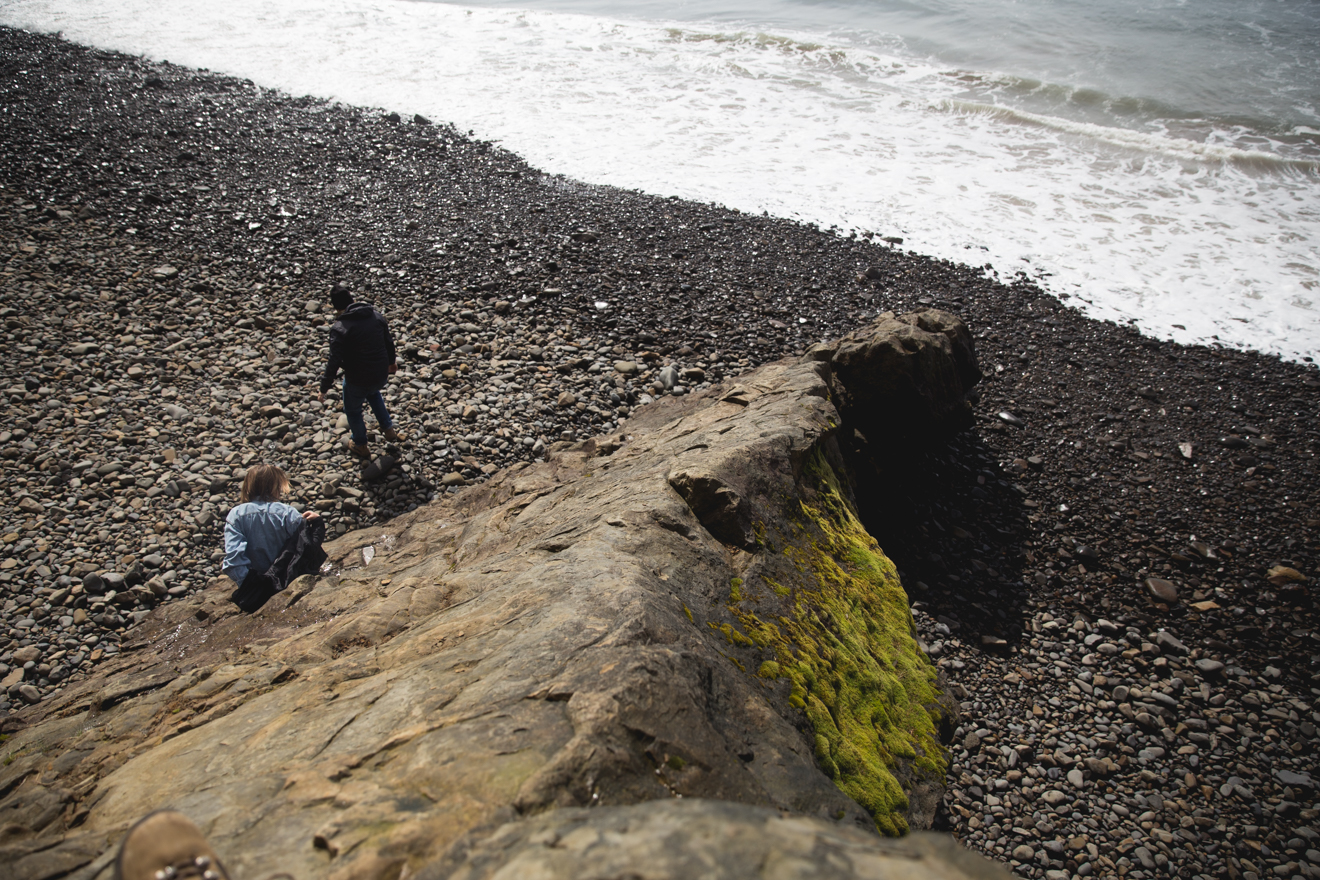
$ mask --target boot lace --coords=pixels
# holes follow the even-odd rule
[[[191,859],[186,859],[167,866],[155,872],[155,880],[190,880],[190,878],[200,878],[200,880],[227,880],[223,870],[216,867],[208,856],[202,855]]]

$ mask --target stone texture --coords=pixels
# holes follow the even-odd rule
[[[1010,875],[999,866],[968,854],[944,835],[917,833],[899,841],[885,840],[825,820],[783,815],[764,808],[704,800],[668,800],[617,808],[559,810],[530,820],[503,825],[473,847],[462,864],[441,864],[423,872],[421,880],[479,880],[520,877],[572,880],[585,877],[645,877],[649,880],[683,880],[698,877],[714,880],[754,877],[817,880],[853,878],[920,878],[924,880],[1007,879]]]

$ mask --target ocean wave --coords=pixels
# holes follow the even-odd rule
[[[1183,161],[1229,164],[1244,170],[1299,172],[1312,175],[1320,174],[1320,160],[1285,156],[1262,150],[1249,150],[1213,143],[1201,143],[1190,140],[1038,114],[1001,105],[946,98],[934,105],[940,110],[971,115],[985,116],[1013,124],[1034,126],[1085,138],[1107,145]]]
[[[1157,100],[1128,96],[1114,96],[1100,90],[994,72],[942,69],[930,59],[896,53],[877,53],[864,44],[875,41],[871,34],[860,44],[843,45],[799,34],[766,32],[750,29],[715,30],[670,24],[664,31],[669,42],[718,49],[709,57],[737,75],[777,78],[792,83],[798,74],[831,74],[838,82],[800,81],[800,85],[830,88],[842,98],[842,90],[856,89],[858,98],[877,90],[901,90],[915,100],[929,100],[941,110],[990,116],[1009,123],[1035,126],[1089,139],[1100,144],[1184,161],[1227,164],[1247,171],[1320,174],[1320,141],[1300,125],[1276,133],[1265,120],[1214,120],[1192,115]],[[781,66],[775,69],[747,64],[749,54],[773,53]],[[1031,105],[1068,107],[1083,118],[1078,118],[1030,109]],[[957,96],[956,92],[1004,96],[1023,105]],[[945,97],[930,97],[931,90],[947,92]],[[1105,121],[1087,121],[1087,114]]]

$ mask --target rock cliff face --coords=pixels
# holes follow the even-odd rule
[[[299,877],[502,876],[570,876],[583,865],[677,877],[712,847],[728,856],[719,876],[757,876],[769,863],[735,856],[776,850],[787,865],[835,853],[829,872],[801,876],[865,876],[878,859],[933,860],[952,877],[962,869],[923,843],[888,850],[871,829],[893,834],[929,825],[946,767],[940,743],[953,713],[912,633],[907,602],[892,565],[862,526],[835,437],[846,417],[875,434],[886,411],[912,435],[954,426],[976,369],[966,332],[952,316],[927,312],[879,321],[868,331],[800,360],[775,363],[705,393],[642,409],[624,432],[557,450],[544,463],[511,467],[478,487],[326,545],[332,560],[323,576],[302,578],[252,616],[237,613],[223,585],[155,611],[104,674],[31,708],[3,747],[0,858],[31,880],[104,874],[123,828],[151,809],[172,805],[198,821],[239,878],[286,870]]]

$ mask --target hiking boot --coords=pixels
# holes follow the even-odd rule
[[[349,451],[360,459],[366,460],[370,458],[370,450],[368,444],[358,444],[353,441],[349,441],[348,446]]]
[[[114,880],[185,880],[190,877],[205,880],[229,880],[229,875],[211,847],[195,824],[182,814],[171,810],[159,810],[145,816],[131,828],[122,844],[115,862]]]
[[[405,438],[392,427],[383,431],[383,435],[386,441],[392,443],[402,443]]]

